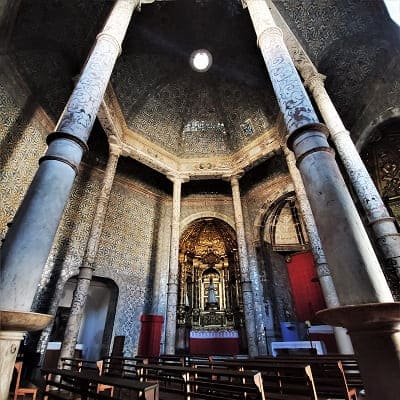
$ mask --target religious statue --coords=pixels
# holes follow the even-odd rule
[[[208,289],[207,304],[206,302],[207,309],[212,310],[214,310],[218,309],[218,304],[216,296],[215,287],[214,288],[213,278],[210,278],[210,283]]]

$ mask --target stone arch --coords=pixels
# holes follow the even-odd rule
[[[274,251],[302,251],[307,249],[307,236],[305,232],[305,227],[298,208],[296,205],[296,195],[294,191],[290,191],[281,195],[274,201],[268,205],[264,204],[263,209],[262,218],[259,222],[258,236],[260,243],[262,243],[267,234],[270,238],[269,244],[270,243]],[[288,243],[279,244],[276,240],[277,228],[282,227],[281,219],[287,206],[290,207],[285,211],[290,211],[287,217],[291,218],[290,222],[293,222],[293,230],[292,235],[295,232],[298,243],[292,241],[291,235],[287,236]],[[290,229],[286,233],[291,234]],[[268,229],[269,233],[266,233],[266,229]],[[282,225],[286,226],[289,224],[284,224]]]
[[[400,107],[391,107],[381,112],[375,119],[374,119],[367,125],[357,140],[355,144],[358,151],[361,152],[368,143],[379,128],[379,127],[393,119],[397,119],[400,120]]]
[[[98,359],[109,354],[119,293],[119,288],[116,282],[112,279],[98,275],[94,275],[90,283],[90,288],[83,318],[80,329],[79,338],[79,343],[84,343],[83,353],[83,357],[87,359]],[[65,281],[62,288],[62,292],[58,301],[55,316],[55,321],[46,339],[46,346],[48,341],[61,341],[62,331],[65,327],[67,317],[74,290],[76,286],[77,275],[75,274]],[[60,330],[61,338],[57,337],[56,330]]]
[[[247,342],[244,322],[241,277],[236,233],[232,222],[224,214],[205,212],[192,215],[184,220],[184,227],[180,233],[178,288],[177,321],[177,335],[176,350],[184,352],[191,351],[204,354],[210,354],[221,350],[213,341],[198,342],[198,337],[207,332],[215,339],[222,340],[225,344],[229,335],[233,335],[234,340],[230,342],[229,349],[222,350],[236,354],[237,351],[247,352]],[[219,337],[221,328],[227,333]]]
[[[218,213],[219,212],[204,211],[206,212],[201,212],[192,214],[181,221],[181,232],[182,232],[193,222],[198,219],[209,218],[215,218],[223,221],[229,225],[232,229],[236,231],[236,227],[235,223],[232,218],[224,214]]]

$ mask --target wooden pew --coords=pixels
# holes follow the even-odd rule
[[[354,386],[349,386],[344,370],[343,366],[341,361],[334,357],[328,357],[324,356],[314,356],[286,357],[280,356],[275,358],[271,357],[257,358],[257,360],[269,365],[279,362],[284,363],[288,365],[302,363],[310,365],[312,373],[317,394],[319,398],[330,398],[328,397],[339,398],[349,400],[353,400],[357,399],[357,390]]]
[[[196,399],[214,400],[227,399],[244,399],[249,400],[264,399],[264,395],[261,374],[254,371],[238,371],[230,369],[209,369],[201,368],[195,372],[191,372],[189,382],[187,382],[187,387],[186,391],[187,399],[195,398]]]
[[[103,363],[103,376],[116,377],[126,378],[130,378],[137,379],[136,366],[138,362],[140,363],[147,362],[147,359],[134,357],[130,358],[124,357],[106,357],[102,359]]]
[[[239,371],[252,372],[260,372],[262,376],[263,388],[266,398],[276,399],[299,400],[316,400],[317,398],[315,387],[310,367],[301,363],[295,364],[288,364],[276,362],[272,363],[268,363],[252,360],[236,360],[234,361],[214,361],[207,364],[204,361],[196,367],[201,370],[208,367],[215,371],[226,369],[234,369]]]
[[[276,357],[266,356],[259,356],[255,359],[270,360],[281,360],[285,362],[293,362],[300,361],[308,363],[313,362],[320,362],[341,361],[344,373],[348,386],[352,388],[356,389],[357,393],[364,389],[364,386],[357,361],[354,355],[342,354],[330,354],[326,355],[315,355],[317,356],[302,355],[280,356]]]
[[[63,357],[65,358],[61,358],[62,366],[63,370],[64,369],[75,371],[79,371],[84,360],[81,358],[67,358]]]
[[[189,367],[154,364],[143,364],[136,367],[141,370],[139,375],[141,380],[146,381],[157,381],[160,385],[160,391],[174,394],[188,400],[193,398],[200,399],[217,400],[225,398],[255,400],[261,398],[261,392],[257,384],[257,372],[248,372],[229,369],[214,370],[209,368],[198,369]]]
[[[92,371],[75,371],[59,369],[41,369],[44,376],[43,387],[41,391],[44,398],[60,400],[71,400],[81,398],[83,399],[88,398],[99,400],[121,400],[127,396],[135,395],[140,400],[159,400],[158,384],[153,383],[141,382],[135,380],[112,377],[99,376]],[[115,388],[116,396],[105,395],[101,393],[97,393],[98,384],[112,385]]]

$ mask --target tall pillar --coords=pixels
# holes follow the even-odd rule
[[[305,223],[311,247],[319,281],[327,308],[339,307],[340,303],[330,273],[327,261],[318,232],[315,220],[305,190],[299,171],[296,167],[296,161],[294,155],[284,144],[282,147],[285,155],[288,167],[293,183],[303,219]],[[334,333],[339,352],[343,354],[354,354],[354,352],[350,338],[346,330],[341,327],[334,327]]]
[[[369,400],[387,399],[396,400],[400,391],[400,381],[398,377],[400,370],[400,325],[399,304],[394,302],[382,271],[356,209],[335,161],[333,152],[328,143],[326,126],[320,124],[284,43],[281,31],[275,24],[265,0],[245,0],[257,35],[257,40],[265,61],[280,108],[283,114],[288,133],[287,145],[294,153],[314,216],[341,306],[325,310],[319,313],[320,318],[329,324],[347,327],[357,356]]]
[[[182,177],[171,177],[173,184],[172,218],[171,225],[170,257],[169,264],[168,290],[167,295],[167,306],[165,342],[165,354],[175,354],[176,326],[177,301],[178,289],[179,259],[180,220],[181,198],[181,187],[184,180]]]
[[[70,313],[67,324],[60,354],[59,366],[62,367],[61,358],[73,358],[78,337],[80,327],[93,274],[95,267],[95,259],[97,254],[109,200],[117,166],[121,150],[120,146],[110,145],[110,150],[108,162],[105,171],[101,191],[98,199],[96,211],[93,219],[85,252],[82,263],[80,267],[77,284],[73,296]]]
[[[121,50],[121,45],[134,10],[141,0],[117,0],[88,58],[80,78],[58,122],[54,132],[47,137],[48,149],[39,162],[39,167],[27,192],[15,216],[1,249],[0,310],[12,310],[16,313],[25,313],[30,310],[38,285],[75,178],[83,153],[87,148],[87,141],[117,57]],[[9,387],[12,373],[3,373],[5,369],[12,370],[13,364],[9,361],[6,366],[2,366],[1,386]],[[1,345],[0,350],[0,359],[6,359],[6,345]],[[38,314],[31,313],[33,318],[39,318]],[[22,331],[29,330],[21,327]]]
[[[139,4],[139,0],[117,0],[109,16],[103,29],[99,35],[76,86],[58,122],[54,132],[47,137],[49,147],[45,155],[41,158],[39,168],[22,203],[17,212],[1,250],[2,272],[0,283],[0,309],[29,311],[48,256],[83,154],[87,147],[86,143],[92,128],[115,62],[121,50],[121,44],[124,37],[134,9]]]
[[[377,242],[379,248],[385,261],[385,270],[389,285],[394,293],[400,295],[399,291],[400,267],[400,236],[395,225],[394,220],[389,214],[385,205],[353,142],[326,90],[324,84],[325,77],[316,71],[309,73],[309,69],[304,71],[300,68],[300,72],[305,79],[305,84],[310,90],[321,113],[324,120],[328,127],[330,133],[330,137],[334,143],[348,175],[352,185],[364,210]]]
[[[239,181],[237,176],[233,176],[231,179],[232,195],[235,219],[236,229],[238,244],[239,260],[242,285],[243,302],[247,336],[249,355],[253,357],[259,354],[268,354],[264,328],[265,324],[265,312],[262,299],[261,290],[261,284],[256,265],[249,263],[247,247],[245,237],[245,233],[239,185]]]

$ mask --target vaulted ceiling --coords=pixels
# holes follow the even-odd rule
[[[123,45],[123,50],[112,75],[110,90],[115,99],[109,106],[115,108],[125,135],[127,147],[151,149],[151,154],[138,160],[163,174],[186,168],[199,178],[220,177],[234,164],[249,170],[262,159],[267,159],[279,146],[279,142],[271,143],[279,111],[263,60],[256,44],[256,39],[248,13],[239,0],[174,0],[143,4],[140,12],[135,13]],[[368,87],[380,77],[390,59],[397,32],[380,0],[370,2],[346,0],[308,1],[279,0],[274,3],[288,25],[321,73],[327,76],[326,86],[349,129],[353,125],[367,101]],[[14,20],[7,52],[12,57],[15,67],[41,106],[56,122],[73,88],[73,79],[77,76],[113,2],[105,0],[92,1],[74,0],[21,0]],[[195,72],[189,65],[190,54],[199,47],[209,50],[213,57],[213,65],[206,73]],[[251,158],[252,146],[260,146],[264,149]],[[130,154],[128,150],[126,155],[136,158],[134,150]]]

